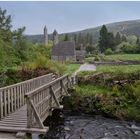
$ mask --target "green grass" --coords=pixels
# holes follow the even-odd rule
[[[86,60],[84,61],[89,62],[93,62],[95,59],[95,57],[89,57],[84,59]]]
[[[135,72],[140,70],[140,65],[120,65],[118,66],[98,66],[97,69],[98,72],[106,72],[119,73],[117,72],[130,73]]]
[[[140,71],[140,65],[125,65],[111,66],[103,65],[105,66],[97,66],[97,67],[96,71],[85,71],[79,72],[79,75],[82,76],[87,76],[92,75],[96,73],[103,72],[107,72],[116,74],[123,73],[125,74],[134,73],[138,71]]]
[[[94,86],[89,84],[80,84],[75,86],[76,92],[77,95],[84,96],[90,96],[98,94],[105,94],[109,92],[112,92],[108,89],[106,89],[104,88],[99,86],[95,86],[94,84]]]
[[[66,69],[65,73],[68,74],[72,75],[76,70],[78,70],[81,64],[66,64]]]
[[[113,55],[107,55],[103,58],[106,60],[131,60],[140,61],[140,54],[115,54]]]

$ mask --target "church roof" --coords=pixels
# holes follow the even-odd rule
[[[57,56],[71,56],[75,55],[75,43],[72,41],[62,41],[64,42],[59,42],[59,43],[53,46],[52,51],[52,55]]]
[[[58,34],[56,30],[54,30],[53,35],[57,35]]]

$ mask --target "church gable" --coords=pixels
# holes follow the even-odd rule
[[[52,51],[52,55],[55,56],[74,56],[75,54],[75,43],[72,41],[63,41],[65,42],[60,42],[57,44],[53,46]]]

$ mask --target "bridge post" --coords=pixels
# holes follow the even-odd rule
[[[33,119],[32,114],[32,110],[28,97],[26,98],[27,108],[27,127],[30,128],[32,127],[32,123]]]
[[[3,102],[2,91],[0,89],[0,121],[3,117]]]

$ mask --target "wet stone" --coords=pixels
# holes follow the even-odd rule
[[[140,138],[140,131],[137,130],[133,131],[131,130],[134,129],[139,128],[140,125],[133,124],[132,122],[123,121],[107,118],[100,116],[91,116],[87,115],[75,116],[69,116],[64,114],[64,116],[63,120],[58,118],[56,119],[52,119],[53,123],[49,123],[52,124],[54,124],[46,135],[46,138],[65,139],[136,139]],[[51,122],[51,121],[52,120],[48,121]],[[54,122],[57,121],[57,123]],[[60,120],[60,124],[59,122]]]

